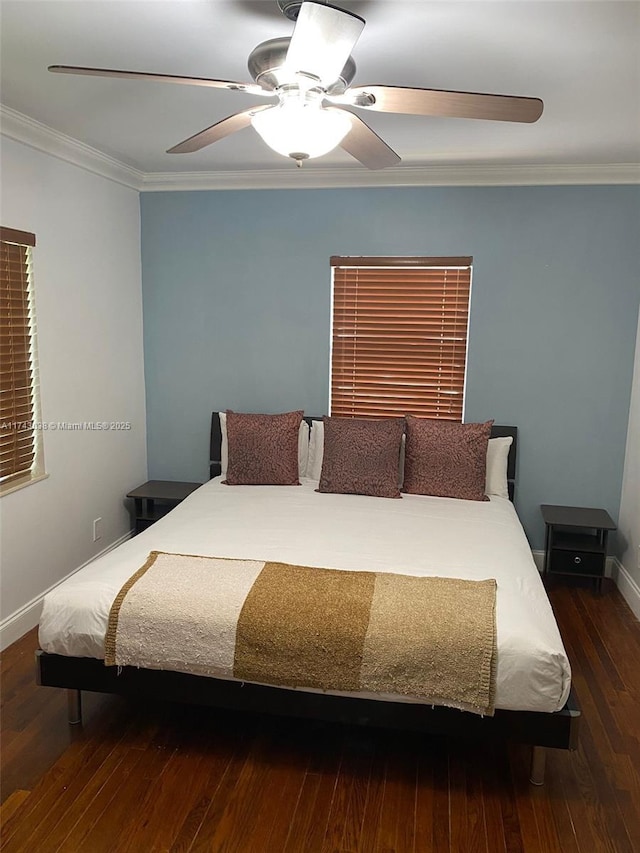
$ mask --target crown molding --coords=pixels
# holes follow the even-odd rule
[[[379,171],[370,171],[363,167],[325,168],[314,165],[299,169],[287,163],[287,168],[264,170],[189,172],[144,172],[12,109],[0,104],[0,134],[125,186],[145,192],[207,190],[348,188],[367,187],[484,186],[607,185],[640,185],[640,164],[606,164],[560,165],[534,164],[512,165],[476,164],[417,166],[403,165]]]
[[[12,109],[0,104],[0,134],[83,169],[133,189],[140,190],[143,183],[144,173],[98,150]]]
[[[268,170],[213,172],[145,173],[141,191],[237,190],[244,189],[289,189],[379,187],[464,186],[512,186],[640,184],[640,164],[568,165],[541,165],[469,165],[399,166],[379,171],[370,171],[361,167],[341,169],[295,168]]]

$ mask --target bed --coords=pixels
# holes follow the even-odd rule
[[[222,433],[219,415],[213,412],[211,432],[211,479],[169,514],[142,533],[85,567],[46,596],[40,626],[37,664],[39,684],[69,689],[70,722],[80,721],[80,690],[109,692],[281,714],[480,738],[502,737],[533,745],[531,781],[540,784],[544,774],[544,747],[575,749],[580,714],[570,690],[570,668],[553,614],[513,504],[516,464],[517,428],[492,426],[492,437],[513,437],[507,463],[508,494],[480,502],[407,494],[398,502],[364,495],[319,494],[314,477],[301,477],[301,486],[246,486],[234,489],[221,482]],[[497,665],[494,715],[486,717],[449,707],[427,704],[412,696],[344,690],[294,689],[236,679],[224,667],[208,676],[164,669],[104,666],[105,640],[111,607],[122,585],[143,564],[151,551],[246,560],[270,560],[357,572],[395,572],[405,575],[497,580]]]

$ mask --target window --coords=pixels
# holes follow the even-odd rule
[[[32,249],[35,245],[35,234],[2,227],[0,231],[0,494],[43,477],[42,446],[37,428],[38,408],[38,379],[33,296],[31,284]]]
[[[330,411],[332,415],[353,417],[401,416],[407,413],[426,417],[462,421],[463,409],[472,257],[433,258],[427,257],[332,257],[333,279],[333,297]]]

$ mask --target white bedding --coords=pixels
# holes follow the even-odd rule
[[[102,659],[109,609],[122,584],[142,565],[151,550],[285,562],[342,569],[396,572],[405,574],[497,580],[497,632],[498,650],[496,708],[553,712],[564,706],[570,688],[570,668],[558,629],[523,530],[511,503],[502,497],[483,502],[405,495],[399,500],[360,496],[315,493],[316,481],[304,479],[301,487],[228,487],[218,477],[198,489],[169,514],[142,533],[82,569],[46,596],[39,631],[40,646],[45,652]],[[361,697],[410,702],[406,697],[356,694]]]

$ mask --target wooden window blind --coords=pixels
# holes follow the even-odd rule
[[[352,417],[401,416],[408,413],[420,416],[462,421],[472,257],[368,258],[332,257],[333,277],[333,306],[331,372],[331,415]]]
[[[35,244],[35,235],[2,227],[0,231],[0,481],[3,485],[29,473],[33,464],[36,452],[36,437],[34,427],[34,362],[33,339],[34,329],[30,281],[32,248]]]

